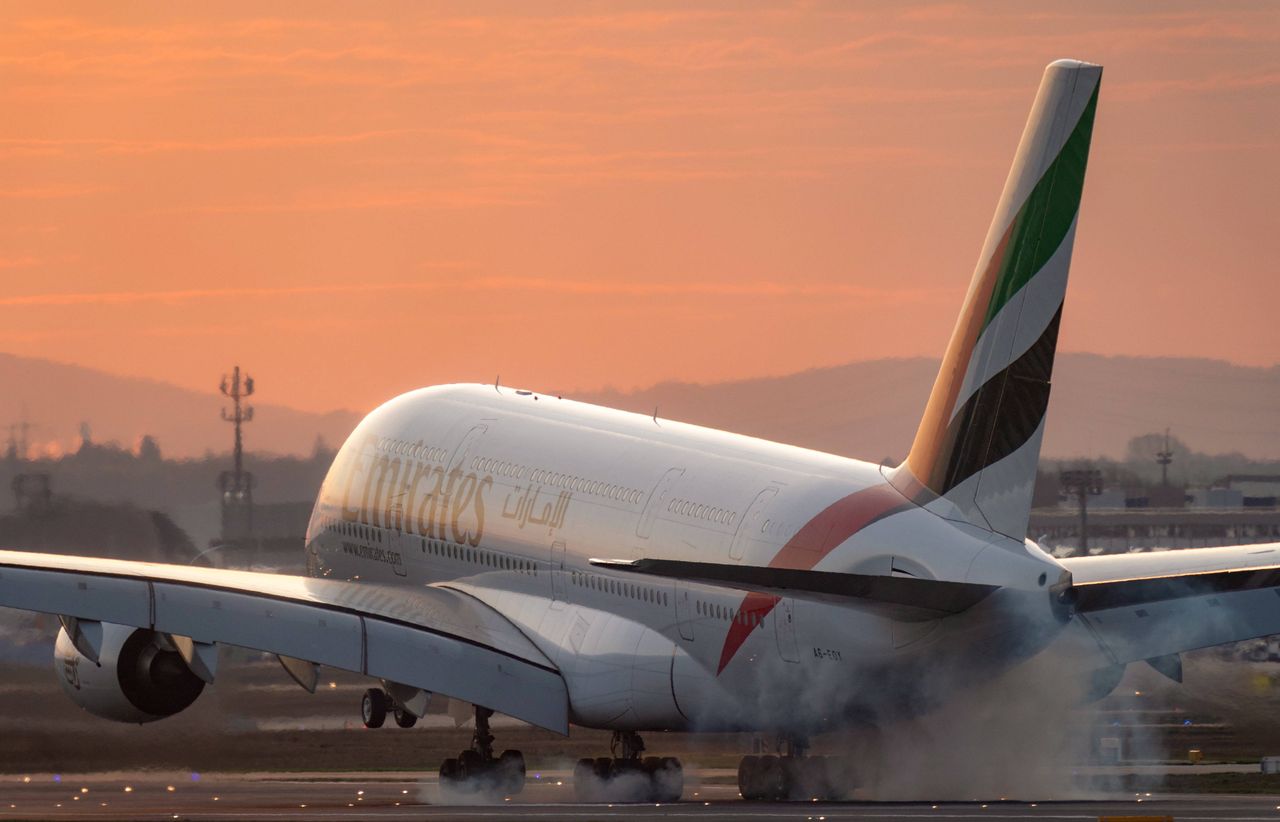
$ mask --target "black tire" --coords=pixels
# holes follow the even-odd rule
[[[653,782],[658,802],[678,802],[682,796],[684,784],[682,763],[675,757],[663,757],[660,761],[660,766],[654,776]]]
[[[361,712],[364,725],[368,728],[379,728],[383,726],[387,715],[388,702],[385,692],[378,688],[371,688],[366,690],[362,698]]]
[[[440,766],[439,775],[441,784],[452,783],[458,781],[459,769],[459,762],[457,758],[446,758]]]
[[[497,763],[498,769],[501,774],[505,793],[509,795],[517,795],[523,790],[526,780],[526,768],[523,754],[517,750],[505,750],[500,756]]]
[[[760,794],[759,763],[759,757],[753,755],[743,756],[738,768],[738,785],[741,796],[744,800],[756,800],[762,798]]]
[[[595,760],[591,758],[583,758],[578,760],[575,766],[573,775],[575,796],[579,802],[595,802],[600,792],[600,782],[595,773]]]
[[[410,728],[415,727],[418,717],[399,706],[395,706],[392,711],[396,725],[401,728]]]
[[[765,755],[760,757],[758,774],[759,782],[759,798],[767,800],[778,800],[785,797],[785,776],[782,763],[776,755]]]
[[[460,781],[473,782],[482,777],[485,767],[485,762],[479,753],[474,750],[466,750],[461,752],[458,758]]]

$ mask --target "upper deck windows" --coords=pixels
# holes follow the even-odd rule
[[[476,457],[471,464],[471,470],[491,475],[507,477],[513,479],[523,479],[528,470],[526,466],[494,458],[482,457]]]
[[[531,481],[538,484],[549,485],[585,495],[594,496],[634,505],[639,503],[644,498],[644,491],[598,480],[593,480],[575,475],[550,471],[546,469],[534,469],[529,476]]]
[[[376,442],[374,448],[375,452],[410,459],[426,462],[442,462],[447,458],[448,450],[439,447],[426,445],[420,441],[412,442],[386,437],[379,437]]]
[[[668,505],[668,512],[681,516],[722,525],[733,525],[737,516],[736,512],[700,503],[686,499],[673,499]]]

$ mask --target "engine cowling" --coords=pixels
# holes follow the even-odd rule
[[[75,703],[90,713],[109,720],[131,723],[144,723],[171,716],[190,706],[201,693],[205,684],[184,661],[182,656],[164,636],[149,630],[104,623],[99,662],[95,663],[78,651],[64,627],[59,631],[54,652],[55,671],[64,690]]]

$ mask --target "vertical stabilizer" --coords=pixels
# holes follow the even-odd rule
[[[891,477],[894,485],[913,499],[946,516],[955,516],[1022,541],[1025,537],[1050,388],[1050,380],[1102,70],[1100,66],[1061,59],[1047,66],[960,314],[909,456]]]

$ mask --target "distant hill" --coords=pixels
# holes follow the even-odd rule
[[[1169,428],[1190,447],[1205,454],[1239,452],[1253,459],[1280,459],[1280,365],[1268,368],[1244,367],[1209,359],[1113,357],[1067,352],[1058,356],[1043,454],[1048,457],[1123,456],[1130,437]],[[904,458],[939,366],[935,359],[911,358],[866,361],[783,376],[704,385],[670,382],[633,392],[606,391],[573,396],[577,399],[649,414],[705,425],[873,461]]]
[[[1049,457],[1098,456],[1122,457],[1130,437],[1170,428],[1186,445],[1204,454],[1239,452],[1255,459],[1280,459],[1280,367],[1244,367],[1207,359],[1112,357],[1089,354],[1060,354],[1057,362],[1044,454]],[[779,376],[705,385],[670,382],[633,392],[601,391],[573,395],[578,399],[649,414],[696,423],[875,461],[885,458],[902,459],[909,445],[937,370],[937,362],[926,357],[867,361]],[[81,367],[0,353],[0,442],[7,433],[2,424],[27,418],[39,426],[31,431],[32,443],[76,443],[81,420],[90,422],[94,440],[133,444],[145,433],[155,437],[166,457],[188,457],[229,451],[231,432],[217,414],[224,398],[155,381],[115,376]],[[354,412],[310,413],[256,401],[256,419],[246,430],[247,447],[254,452],[308,455],[319,435],[336,448],[360,419]]]
[[[148,434],[155,438],[166,457],[189,457],[230,451],[232,436],[230,426],[219,418],[219,409],[225,405],[221,395],[193,391],[158,381],[117,376],[83,367],[0,353],[0,449],[8,435],[7,425],[27,419],[34,425],[28,436],[34,451],[47,451],[56,443],[65,449],[78,442],[81,422],[89,422],[94,442],[116,441],[129,447]],[[310,454],[319,435],[334,447],[345,439],[360,417],[347,410],[318,415],[268,403],[253,402],[256,418],[246,429],[246,447],[254,451],[287,454]]]

